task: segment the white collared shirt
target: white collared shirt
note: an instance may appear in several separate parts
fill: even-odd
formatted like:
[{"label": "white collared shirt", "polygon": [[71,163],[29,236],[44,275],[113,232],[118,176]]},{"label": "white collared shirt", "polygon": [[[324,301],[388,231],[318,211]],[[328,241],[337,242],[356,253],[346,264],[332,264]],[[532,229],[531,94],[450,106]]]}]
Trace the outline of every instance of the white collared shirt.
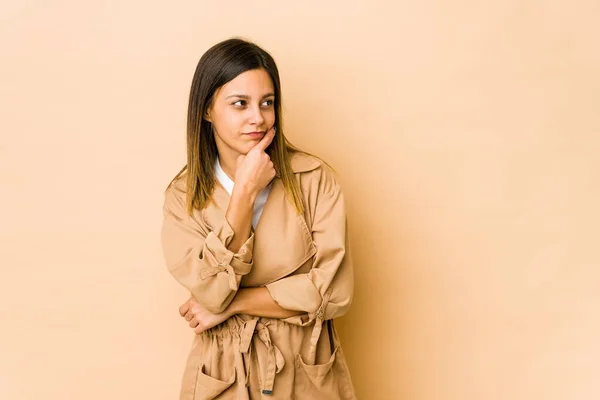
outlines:
[{"label": "white collared shirt", "polygon": [[[255,230],[261,216],[269,194],[271,189],[272,181],[259,193],[254,204],[252,222],[252,226]],[[215,164],[215,173],[216,177],[221,184],[229,194],[231,197],[235,182],[224,172],[217,157]]]}]

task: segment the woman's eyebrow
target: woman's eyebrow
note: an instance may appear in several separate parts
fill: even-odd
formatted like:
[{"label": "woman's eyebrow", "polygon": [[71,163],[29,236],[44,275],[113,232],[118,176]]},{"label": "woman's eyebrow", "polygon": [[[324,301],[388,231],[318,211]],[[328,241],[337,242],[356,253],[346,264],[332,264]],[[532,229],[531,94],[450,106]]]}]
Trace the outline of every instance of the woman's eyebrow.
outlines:
[{"label": "woman's eyebrow", "polygon": [[[252,97],[247,95],[241,94],[232,94],[234,95],[227,96],[226,99],[233,97],[245,99],[249,99]],[[274,96],[274,93],[268,93],[264,95],[263,94],[262,98],[271,97],[269,96]]]}]

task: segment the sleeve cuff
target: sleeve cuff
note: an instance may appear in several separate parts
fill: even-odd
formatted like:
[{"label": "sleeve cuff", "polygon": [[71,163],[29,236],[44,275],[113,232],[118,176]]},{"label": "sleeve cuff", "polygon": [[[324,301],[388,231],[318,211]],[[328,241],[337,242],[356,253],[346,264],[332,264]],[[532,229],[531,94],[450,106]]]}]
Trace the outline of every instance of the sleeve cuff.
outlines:
[{"label": "sleeve cuff", "polygon": [[251,271],[253,261],[252,258],[254,239],[254,234],[253,232],[240,248],[237,253],[234,253],[227,248],[233,238],[234,234],[233,229],[225,219],[221,226],[207,235],[205,242],[206,247],[214,257],[218,265],[222,267],[231,266],[237,275],[245,275]]},{"label": "sleeve cuff", "polygon": [[282,308],[293,311],[304,311],[310,314],[315,312],[321,305],[322,299],[320,293],[309,278],[307,274],[299,274],[290,276],[266,285],[273,300]]}]

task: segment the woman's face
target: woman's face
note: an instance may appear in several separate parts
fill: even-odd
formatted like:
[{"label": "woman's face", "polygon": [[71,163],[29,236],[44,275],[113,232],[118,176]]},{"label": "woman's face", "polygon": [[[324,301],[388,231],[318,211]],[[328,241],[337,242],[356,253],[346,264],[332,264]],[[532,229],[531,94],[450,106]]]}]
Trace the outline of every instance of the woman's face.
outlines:
[{"label": "woman's face", "polygon": [[213,124],[215,138],[220,158],[227,158],[227,161],[235,163],[239,155],[246,155],[262,138],[268,129],[272,127],[275,122],[274,89],[272,81],[268,73],[262,69],[254,69],[242,73],[218,89],[214,94],[212,105],[208,111],[206,119]]}]

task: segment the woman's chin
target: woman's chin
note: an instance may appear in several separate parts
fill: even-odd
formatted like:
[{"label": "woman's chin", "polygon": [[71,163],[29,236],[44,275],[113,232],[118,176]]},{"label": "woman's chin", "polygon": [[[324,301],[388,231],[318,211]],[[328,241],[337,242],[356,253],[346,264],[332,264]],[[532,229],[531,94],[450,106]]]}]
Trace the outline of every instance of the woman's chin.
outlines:
[{"label": "woman's chin", "polygon": [[246,156],[249,152],[254,146],[254,144],[252,145],[239,146],[236,150],[240,155]]},{"label": "woman's chin", "polygon": [[236,144],[234,148],[237,153],[244,156],[248,154],[250,150],[256,146],[260,141],[261,140],[246,140],[236,143]]},{"label": "woman's chin", "polygon": [[241,154],[247,155],[249,151],[253,149],[260,141],[256,140],[258,141],[251,141],[246,143],[242,146],[240,146]]}]

